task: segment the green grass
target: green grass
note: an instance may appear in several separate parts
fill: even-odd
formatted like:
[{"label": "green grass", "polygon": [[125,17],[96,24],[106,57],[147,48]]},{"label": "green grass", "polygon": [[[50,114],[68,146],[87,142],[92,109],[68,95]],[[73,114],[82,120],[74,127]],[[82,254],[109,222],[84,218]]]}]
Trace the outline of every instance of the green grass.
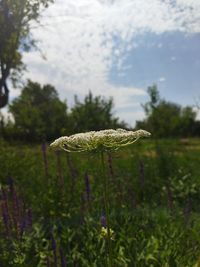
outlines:
[{"label": "green grass", "polygon": [[[105,239],[101,237],[101,227],[100,218],[105,213],[103,199],[103,179],[99,154],[68,154],[63,151],[56,153],[47,146],[46,153],[47,163],[45,168],[44,155],[40,145],[34,145],[10,144],[0,141],[0,183],[1,187],[0,240],[0,266],[4,267],[11,266],[37,267],[48,266],[106,266],[106,244]],[[114,233],[114,238],[112,242],[114,266],[147,267],[151,266],[160,267],[194,267],[200,255],[200,237],[199,233],[200,225],[199,205],[200,201],[200,139],[178,140],[161,140],[143,139],[126,148],[113,153],[109,161],[106,154],[106,171],[109,178],[110,223]]]}]

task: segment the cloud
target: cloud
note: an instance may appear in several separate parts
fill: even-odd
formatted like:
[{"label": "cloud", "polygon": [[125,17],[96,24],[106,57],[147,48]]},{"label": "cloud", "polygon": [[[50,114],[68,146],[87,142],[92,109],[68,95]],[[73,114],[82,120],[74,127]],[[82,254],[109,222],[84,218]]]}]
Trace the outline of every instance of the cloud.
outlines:
[{"label": "cloud", "polygon": [[114,63],[119,71],[125,72],[122,65],[129,51],[138,46],[134,41],[135,36],[144,32],[152,32],[159,34],[169,31],[183,31],[187,33],[191,33],[200,32],[200,6],[199,1],[179,0],[174,1],[166,0],[148,0],[144,1],[138,0],[62,0],[57,0],[42,14],[40,22],[42,26],[32,25],[33,28],[32,33],[34,38],[39,41],[38,45],[47,59],[46,62],[41,56],[39,52],[35,51],[23,54],[23,59],[29,71],[26,73],[26,77],[42,83],[50,83],[56,86],[62,98],[67,98],[71,103],[74,93],[82,97],[90,90],[95,94],[100,94],[106,96],[113,96],[116,105],[117,115],[121,116],[120,107],[128,105],[132,102],[139,102],[138,98],[144,94],[144,89],[131,86],[116,87],[110,79],[109,74]]},{"label": "cloud", "polygon": [[135,121],[133,122],[137,121],[142,120],[145,118],[145,114],[144,111],[137,109],[127,109],[129,110],[121,111],[120,116],[121,114],[120,118],[125,121],[127,122],[128,120],[128,122]]},{"label": "cloud", "polygon": [[181,6],[183,7],[187,7],[197,9],[195,8],[200,8],[200,2],[197,0],[176,0],[176,3]]},{"label": "cloud", "polygon": [[9,114],[8,107],[6,107],[0,110],[0,120],[2,115],[4,120],[6,122],[10,121],[14,121],[14,120],[11,114],[10,113]]},{"label": "cloud", "polygon": [[160,82],[165,82],[166,80],[166,78],[165,77],[161,77],[157,80]]}]

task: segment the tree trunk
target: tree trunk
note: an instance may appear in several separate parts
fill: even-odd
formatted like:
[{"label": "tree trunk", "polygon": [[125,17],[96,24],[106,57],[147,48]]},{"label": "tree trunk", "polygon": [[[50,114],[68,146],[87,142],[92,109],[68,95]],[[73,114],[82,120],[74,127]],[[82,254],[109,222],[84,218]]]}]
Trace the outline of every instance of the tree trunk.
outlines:
[{"label": "tree trunk", "polygon": [[9,95],[9,91],[7,86],[5,82],[2,81],[2,79],[0,79],[0,109],[4,107],[8,104]]}]

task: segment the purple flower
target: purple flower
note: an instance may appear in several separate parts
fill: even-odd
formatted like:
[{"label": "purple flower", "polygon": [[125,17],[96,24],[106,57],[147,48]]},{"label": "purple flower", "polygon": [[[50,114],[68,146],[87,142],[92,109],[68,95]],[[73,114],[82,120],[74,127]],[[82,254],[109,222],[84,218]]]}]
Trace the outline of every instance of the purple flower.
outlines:
[{"label": "purple flower", "polygon": [[66,267],[67,265],[66,264],[66,260],[64,256],[62,248],[60,248],[60,257],[61,263],[61,267]]},{"label": "purple flower", "polygon": [[100,218],[100,222],[102,227],[106,227],[107,225],[106,216],[104,215],[103,214]]},{"label": "purple flower", "polygon": [[4,204],[5,203],[1,203],[2,217],[6,230],[6,231],[8,235],[9,227],[9,218],[8,214],[6,210],[6,208]]},{"label": "purple flower", "polygon": [[91,190],[90,186],[89,177],[86,171],[84,178],[85,178],[85,182],[86,190],[87,201],[90,202],[90,194]]}]

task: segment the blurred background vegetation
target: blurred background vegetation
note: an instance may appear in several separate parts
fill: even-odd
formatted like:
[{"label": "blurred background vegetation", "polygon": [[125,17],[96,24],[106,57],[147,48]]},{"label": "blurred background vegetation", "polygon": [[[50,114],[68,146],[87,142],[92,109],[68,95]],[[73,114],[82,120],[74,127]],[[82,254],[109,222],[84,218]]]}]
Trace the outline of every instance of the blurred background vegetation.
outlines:
[{"label": "blurred background vegetation", "polygon": [[116,117],[113,111],[114,103],[112,98],[108,99],[102,96],[94,96],[91,91],[85,97],[82,102],[75,95],[75,104],[70,110],[67,105],[67,101],[61,101],[55,88],[49,84],[42,86],[38,83],[29,80],[21,92],[20,96],[12,101],[9,105],[10,119],[6,119],[1,115],[1,136],[7,140],[23,140],[27,142],[50,141],[62,135],[68,135],[76,133],[110,128],[143,129],[151,131],[153,138],[196,137],[200,136],[200,122],[197,118],[197,113],[192,106],[183,107],[177,104],[161,98],[156,85],[149,86],[147,90],[149,97],[149,101],[142,105],[146,115],[144,120],[136,122],[136,126],[133,128],[125,122]]}]

